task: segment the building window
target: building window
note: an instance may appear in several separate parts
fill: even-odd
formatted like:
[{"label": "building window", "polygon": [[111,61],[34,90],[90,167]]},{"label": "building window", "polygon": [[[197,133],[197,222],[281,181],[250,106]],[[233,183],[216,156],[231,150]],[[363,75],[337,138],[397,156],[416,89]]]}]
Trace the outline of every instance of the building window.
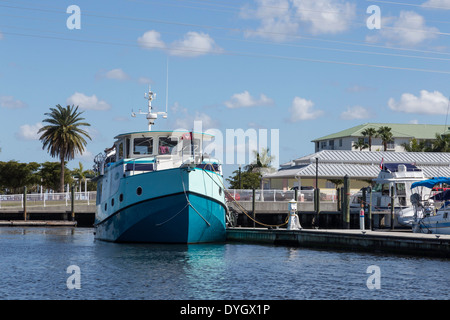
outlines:
[{"label": "building window", "polygon": [[334,150],[334,140],[329,140],[329,146],[330,148],[329,147],[330,150]]},{"label": "building window", "polygon": [[324,149],[326,149],[327,143],[326,141],[322,141],[320,144],[320,148],[323,150]]},{"label": "building window", "polygon": [[341,139],[343,138],[339,139],[339,147],[342,147],[343,145],[343,139]]},{"label": "building window", "polygon": [[387,149],[393,150],[394,148],[395,150],[395,141],[393,140],[389,141],[387,143]]}]

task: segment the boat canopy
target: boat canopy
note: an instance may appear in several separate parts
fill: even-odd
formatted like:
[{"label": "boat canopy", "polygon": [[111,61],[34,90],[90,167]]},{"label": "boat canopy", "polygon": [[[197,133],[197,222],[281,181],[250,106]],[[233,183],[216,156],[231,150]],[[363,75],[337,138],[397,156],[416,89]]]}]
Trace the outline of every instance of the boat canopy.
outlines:
[{"label": "boat canopy", "polygon": [[399,165],[405,166],[404,167],[406,171],[422,171],[421,169],[417,168],[414,164],[406,163],[386,163],[381,166],[383,167],[382,169],[387,171],[394,172],[398,172],[399,170]]},{"label": "boat canopy", "polygon": [[446,190],[442,192],[435,195],[430,198],[431,199],[438,201],[445,201],[450,200],[450,190]]},{"label": "boat canopy", "polygon": [[415,182],[411,185],[411,189],[422,186],[431,189],[437,184],[445,183],[449,185],[450,185],[450,178],[446,177],[437,177],[435,178],[426,180]]}]

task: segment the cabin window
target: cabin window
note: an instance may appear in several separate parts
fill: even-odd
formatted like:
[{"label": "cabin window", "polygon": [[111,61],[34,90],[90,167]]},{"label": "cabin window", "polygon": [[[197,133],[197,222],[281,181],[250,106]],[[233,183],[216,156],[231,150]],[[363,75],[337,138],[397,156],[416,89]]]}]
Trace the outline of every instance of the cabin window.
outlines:
[{"label": "cabin window", "polygon": [[130,157],[130,140],[128,137],[126,140],[126,150],[125,157],[128,158]]},{"label": "cabin window", "polygon": [[178,139],[175,137],[159,137],[159,148],[158,152],[160,155],[171,154],[174,147],[176,147],[178,143]]},{"label": "cabin window", "polygon": [[405,196],[406,194],[405,184],[403,183],[398,183],[396,184],[397,194],[399,196]]},{"label": "cabin window", "polygon": [[121,159],[123,159],[124,153],[123,143],[122,142],[119,144],[118,151],[118,156],[119,158],[118,157],[119,161]]},{"label": "cabin window", "polygon": [[153,138],[151,137],[144,137],[142,138],[135,138],[133,142],[134,142],[134,146],[133,153],[135,154],[144,155],[153,154]]},{"label": "cabin window", "polygon": [[194,139],[193,142],[193,146],[191,146],[191,140],[189,139],[182,139],[182,154],[184,155],[189,154],[190,156],[192,148],[194,150],[194,154],[195,154],[199,153],[200,145],[200,140],[198,139]]},{"label": "cabin window", "polygon": [[384,195],[388,195],[391,193],[389,192],[390,188],[389,184],[381,184],[377,183],[373,188],[373,192],[381,192],[383,196]]}]

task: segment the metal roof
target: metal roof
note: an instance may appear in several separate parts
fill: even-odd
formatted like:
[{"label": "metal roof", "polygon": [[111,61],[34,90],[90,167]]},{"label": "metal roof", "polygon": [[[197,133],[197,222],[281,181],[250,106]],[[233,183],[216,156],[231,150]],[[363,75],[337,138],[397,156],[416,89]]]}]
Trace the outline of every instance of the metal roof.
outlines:
[{"label": "metal roof", "polygon": [[352,136],[359,137],[363,137],[363,131],[368,128],[372,128],[377,129],[383,126],[390,127],[394,138],[399,137],[413,138],[420,139],[435,139],[436,133],[441,134],[445,132],[450,129],[448,126],[444,125],[422,124],[407,124],[385,123],[367,123],[346,129],[336,133],[331,134],[312,140],[314,142],[324,140],[334,139]]},{"label": "metal roof", "polygon": [[368,151],[360,152],[362,151],[339,150],[323,150],[316,153],[312,154],[293,160],[296,165],[315,162],[318,157],[320,162],[327,163],[339,163],[379,164],[383,158],[385,163],[386,162],[412,163],[426,165],[431,165],[433,164],[442,166],[445,165],[450,165],[450,153],[438,152],[399,152],[377,151]]},{"label": "metal roof", "polygon": [[275,173],[264,175],[265,179],[280,178],[308,178],[315,177],[316,171],[316,158],[319,158],[318,174],[320,178],[343,178],[346,174],[351,178],[369,179],[377,177],[380,170],[380,165],[382,158],[384,163],[414,163],[417,167],[423,171],[425,177],[430,178],[440,176],[446,176],[450,177],[450,153],[401,152],[366,152],[331,150],[322,150],[322,151],[302,157],[281,166],[281,169]]}]

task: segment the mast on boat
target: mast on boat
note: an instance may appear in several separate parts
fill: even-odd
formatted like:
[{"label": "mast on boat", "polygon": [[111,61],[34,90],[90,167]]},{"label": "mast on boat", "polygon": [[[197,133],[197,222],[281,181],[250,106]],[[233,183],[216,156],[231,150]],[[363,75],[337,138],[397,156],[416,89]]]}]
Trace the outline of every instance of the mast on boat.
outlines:
[{"label": "mast on boat", "polygon": [[[146,117],[148,121],[148,131],[152,131],[151,130],[152,125],[154,125],[155,121],[158,117],[158,115],[162,115],[162,116],[165,120],[167,117],[167,109],[166,112],[152,112],[152,100],[156,97],[156,93],[152,92],[150,87],[149,85],[149,89],[148,93],[145,93],[144,96],[145,99],[148,100],[148,112],[142,112],[140,108],[137,114],[141,114],[146,115]],[[132,111],[132,117],[136,117],[136,113]]]}]

